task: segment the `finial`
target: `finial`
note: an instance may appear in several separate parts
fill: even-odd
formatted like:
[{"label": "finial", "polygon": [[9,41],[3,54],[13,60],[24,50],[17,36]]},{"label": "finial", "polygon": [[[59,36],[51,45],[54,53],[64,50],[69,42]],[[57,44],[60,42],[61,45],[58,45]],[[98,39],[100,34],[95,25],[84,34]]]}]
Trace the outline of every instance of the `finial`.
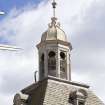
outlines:
[{"label": "finial", "polygon": [[55,11],[57,3],[56,4],[55,0],[53,0],[52,4],[53,8],[53,17],[55,17]]},{"label": "finial", "polygon": [[56,24],[57,17],[56,19],[55,15],[55,11],[57,3],[56,4],[55,0],[53,0],[52,4],[53,10],[53,17],[51,19],[52,21],[51,26],[55,26]]}]

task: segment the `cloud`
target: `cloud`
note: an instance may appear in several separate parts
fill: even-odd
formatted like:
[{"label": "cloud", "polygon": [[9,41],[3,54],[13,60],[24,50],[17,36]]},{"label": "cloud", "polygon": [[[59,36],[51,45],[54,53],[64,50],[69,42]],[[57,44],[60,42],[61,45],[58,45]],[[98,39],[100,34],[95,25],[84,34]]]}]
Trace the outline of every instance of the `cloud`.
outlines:
[{"label": "cloud", "polygon": [[[104,80],[105,74],[104,67],[105,69],[105,58],[104,54],[105,54],[104,46],[105,42],[104,43],[105,35],[104,37],[105,31],[104,32],[105,21],[105,17],[104,13],[105,7],[104,8],[105,1],[103,0],[87,0],[89,1],[83,0],[72,0],[74,1],[68,0],[61,0],[63,1],[58,1],[57,12],[57,16],[61,23],[61,24],[73,46],[73,50],[71,54],[72,74],[72,80],[76,81],[80,81],[88,84],[92,86],[92,90],[94,90],[97,95],[101,97],[104,101],[105,85],[100,81]],[[33,74],[35,70],[38,70],[38,52],[35,46],[39,43],[41,36],[42,33],[46,30],[48,26],[46,25],[50,22],[50,18],[52,15],[52,11],[51,7],[50,2],[46,3],[46,1],[42,1],[38,6],[34,5],[28,5],[25,7],[18,10],[16,9],[11,10],[7,17],[4,18],[0,23],[0,38],[2,38],[2,40],[6,40],[9,44],[12,44],[23,48],[24,50],[17,52],[0,51],[0,93],[3,95],[0,95],[0,99],[2,99],[2,103],[3,105],[8,104],[8,105],[12,104],[12,99],[14,94],[20,90],[33,82],[34,82]],[[11,103],[8,103],[8,99],[9,101]],[[99,90],[104,90],[102,91]]]},{"label": "cloud", "polygon": [[[36,61],[34,61],[33,57],[35,56],[31,53],[32,54],[27,54],[23,52],[22,53],[18,53],[17,51],[17,53],[13,52],[3,53],[2,51],[2,54],[0,56],[1,60],[0,58],[0,67],[2,68],[1,71],[2,74],[1,79],[1,85],[0,90],[2,94],[2,92],[8,94],[14,93],[17,90],[21,90],[19,89],[21,86],[21,89],[23,85],[21,84],[27,84],[27,82],[29,83],[31,81],[30,78],[28,77],[31,77],[31,74],[33,78],[33,74],[36,68],[35,68],[37,65]],[[28,78],[30,79],[25,80],[27,78]],[[19,86],[16,85],[18,84]],[[1,57],[2,56],[4,57]],[[25,81],[22,81],[23,80]]]},{"label": "cloud", "polygon": [[13,99],[13,95],[10,95],[0,94],[0,101],[2,105],[6,103],[6,104],[11,105],[12,105]]},{"label": "cloud", "polygon": [[[83,13],[82,12],[81,18],[76,18],[76,28],[74,27],[73,33],[71,38],[73,43],[74,50],[72,53],[72,62],[73,62],[72,66],[75,72],[78,73],[79,76],[80,74],[81,80],[85,81],[92,86],[92,88],[97,94],[99,96],[104,100],[105,98],[103,94],[104,93],[100,91],[103,87],[103,92],[105,86],[101,81],[104,79],[105,75],[104,69],[105,67],[105,54],[104,56],[105,50],[105,45],[104,47],[105,41],[104,42],[105,36],[104,37],[105,32],[103,27],[105,27],[105,17],[104,13],[105,7],[104,8],[105,1],[101,0],[102,1],[93,1],[88,9]],[[87,79],[85,78],[88,77]]]},{"label": "cloud", "polygon": [[[3,99],[2,104],[7,104],[5,103],[9,100],[10,104],[9,102],[8,105],[12,104],[12,100],[13,96],[15,93],[20,91],[21,89],[34,82],[34,71],[38,69],[37,66],[38,68],[37,60],[37,56],[33,55],[35,54],[33,50],[32,49],[29,53],[23,52],[16,52],[0,51],[0,69],[1,67],[0,72],[0,90],[1,96],[0,94],[0,99]],[[34,59],[36,56],[36,60]],[[3,101],[3,100],[7,100],[5,101]],[[4,98],[7,97],[9,98]]]}]

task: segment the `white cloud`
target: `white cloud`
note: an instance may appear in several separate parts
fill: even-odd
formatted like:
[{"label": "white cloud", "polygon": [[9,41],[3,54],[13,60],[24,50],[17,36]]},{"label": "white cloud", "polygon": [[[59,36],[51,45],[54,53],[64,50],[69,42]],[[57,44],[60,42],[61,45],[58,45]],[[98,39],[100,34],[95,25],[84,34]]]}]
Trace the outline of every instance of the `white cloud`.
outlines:
[{"label": "white cloud", "polygon": [[[1,94],[0,99],[4,98],[6,99],[2,99],[2,104],[6,104],[11,105],[9,104],[11,103],[12,104],[12,100],[11,95],[12,95],[19,91],[26,86],[34,82],[34,74],[33,76],[35,69],[36,71],[38,66],[37,61],[37,56],[33,55],[35,54],[33,50],[32,49],[29,53],[23,52],[19,51],[21,52],[14,52],[0,51],[0,69],[1,67],[0,72],[0,92]],[[5,103],[7,102],[9,98],[10,96],[10,101],[9,101],[10,103],[9,103]],[[7,100],[5,101],[3,101],[3,100]],[[9,97],[7,98],[4,97]]]},{"label": "white cloud", "polygon": [[[68,0],[61,0],[63,1],[58,1],[57,14],[57,16],[61,22],[64,29],[67,34],[73,45],[72,58],[71,57],[72,65],[72,79],[76,81],[80,81],[85,82],[92,86],[92,87],[98,96],[99,95],[104,101],[105,85],[100,81],[104,80],[105,74],[104,67],[105,69],[105,55],[104,57],[105,50],[104,46],[105,42],[104,41],[105,37],[104,36],[105,32],[103,28],[105,25],[104,20],[105,22],[104,14],[105,6],[104,8],[105,1],[103,0],[72,0],[74,1]],[[1,100],[2,98],[2,105],[8,104],[8,105],[12,104],[12,100],[13,94],[14,94],[21,89],[30,84],[34,81],[33,76],[34,71],[39,68],[38,67],[38,58],[36,46],[40,40],[41,35],[43,31],[47,30],[47,25],[50,21],[50,17],[52,16],[52,11],[51,6],[48,2],[46,5],[43,1],[37,8],[35,5],[29,6],[29,5],[19,10],[15,9],[12,10],[4,20],[0,22],[0,37],[2,37],[8,40],[10,44],[16,45],[22,47],[24,50],[18,52],[14,52],[0,51],[0,93],[3,93],[0,97]],[[8,99],[9,101],[11,103],[8,103]]]},{"label": "white cloud", "polygon": [[10,95],[0,94],[0,101],[2,105],[6,103],[8,105],[12,105],[12,102],[10,101],[14,101],[11,99],[13,99],[13,95]]}]

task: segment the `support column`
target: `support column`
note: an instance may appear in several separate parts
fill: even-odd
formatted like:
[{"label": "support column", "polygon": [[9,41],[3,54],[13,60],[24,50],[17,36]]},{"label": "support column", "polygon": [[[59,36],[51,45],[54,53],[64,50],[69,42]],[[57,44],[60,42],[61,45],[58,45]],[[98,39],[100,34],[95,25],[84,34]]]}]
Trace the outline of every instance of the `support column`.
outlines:
[{"label": "support column", "polygon": [[70,63],[70,59],[69,52],[67,52],[67,80],[71,80],[71,76]]},{"label": "support column", "polygon": [[57,71],[56,69],[57,73],[57,77],[60,78],[60,51],[58,47],[57,52]]}]

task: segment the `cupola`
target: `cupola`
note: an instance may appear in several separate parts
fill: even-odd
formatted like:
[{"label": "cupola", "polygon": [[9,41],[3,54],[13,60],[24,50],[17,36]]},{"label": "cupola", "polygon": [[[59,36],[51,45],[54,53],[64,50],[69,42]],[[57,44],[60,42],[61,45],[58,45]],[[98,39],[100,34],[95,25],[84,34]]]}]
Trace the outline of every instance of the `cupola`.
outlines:
[{"label": "cupola", "polygon": [[65,33],[60,27],[60,23],[57,22],[57,18],[55,16],[55,12],[56,4],[55,0],[53,0],[53,4],[52,2],[53,8],[53,17],[51,18],[51,22],[48,26],[47,32],[46,30],[42,35],[41,40],[41,41],[37,46],[39,54],[39,80],[41,80],[49,75],[55,77],[68,80],[71,80],[71,66],[70,62],[71,64],[70,58],[71,54],[70,53],[72,49],[72,47],[71,43],[67,41],[67,37]]}]

